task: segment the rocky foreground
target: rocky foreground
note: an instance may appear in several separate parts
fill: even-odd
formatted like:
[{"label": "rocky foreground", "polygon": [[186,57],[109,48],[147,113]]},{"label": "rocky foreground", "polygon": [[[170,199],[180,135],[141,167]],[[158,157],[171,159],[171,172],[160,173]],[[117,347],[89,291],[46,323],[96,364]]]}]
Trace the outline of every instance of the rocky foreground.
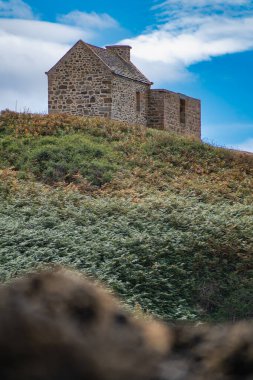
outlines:
[{"label": "rocky foreground", "polygon": [[166,325],[158,322],[138,320],[123,309],[120,303],[100,286],[95,285],[80,274],[60,267],[53,267],[13,281],[1,287],[0,294],[0,379],[5,380],[61,380],[174,380],[253,380],[253,322],[242,322],[232,325],[201,326],[187,325]]}]

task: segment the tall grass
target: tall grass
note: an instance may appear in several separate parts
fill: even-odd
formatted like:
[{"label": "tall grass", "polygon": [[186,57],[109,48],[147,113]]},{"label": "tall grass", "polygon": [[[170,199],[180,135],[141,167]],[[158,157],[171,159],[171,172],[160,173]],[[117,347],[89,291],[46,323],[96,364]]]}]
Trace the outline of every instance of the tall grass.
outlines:
[{"label": "tall grass", "polygon": [[85,118],[62,115],[42,115],[22,114],[6,111],[0,114],[0,275],[2,281],[42,264],[54,262],[72,266],[104,281],[118,293],[134,308],[139,308],[167,320],[175,319],[234,320],[253,316],[251,297],[253,272],[253,159],[251,155],[236,153],[201,143],[193,139],[171,135],[166,132],[151,130],[97,118]]},{"label": "tall grass", "polygon": [[47,183],[59,182],[74,183],[82,182],[81,189],[91,188],[83,186],[83,180],[95,186],[101,195],[101,186],[103,195],[137,199],[157,193],[161,196],[171,192],[197,198],[201,201],[214,203],[221,200],[251,204],[253,200],[253,155],[236,153],[220,148],[216,148],[193,139],[171,135],[165,132],[129,126],[123,123],[97,118],[88,118],[63,115],[46,115],[20,114],[4,110],[0,115],[0,168],[4,169],[12,166],[24,175],[34,174],[37,180]]},{"label": "tall grass", "polygon": [[253,230],[252,207],[240,204],[232,206],[227,204],[209,205],[185,197],[171,196],[166,199],[156,199],[152,197],[136,204],[129,201],[109,198],[94,198],[82,195],[78,192],[67,191],[36,185],[20,184],[15,178],[8,182],[2,178],[0,184],[5,186],[0,193],[0,274],[2,281],[45,263],[57,262],[76,268],[104,281],[133,306],[140,305],[143,310],[167,320],[176,319],[189,319],[234,320],[253,316],[251,297],[252,293],[252,264]]}]

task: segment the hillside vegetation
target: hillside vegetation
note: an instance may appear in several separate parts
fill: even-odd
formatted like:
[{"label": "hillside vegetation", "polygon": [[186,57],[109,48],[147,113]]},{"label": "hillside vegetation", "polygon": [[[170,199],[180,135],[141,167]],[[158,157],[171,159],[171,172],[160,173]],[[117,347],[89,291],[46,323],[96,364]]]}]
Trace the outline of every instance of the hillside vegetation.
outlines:
[{"label": "hillside vegetation", "polygon": [[79,269],[94,277],[101,279],[135,309],[154,314],[166,320],[174,319],[231,320],[252,317],[253,265],[253,156],[213,147],[190,138],[174,136],[162,131],[145,129],[103,119],[74,117],[63,115],[32,115],[3,111],[0,115],[0,275],[3,281],[45,263],[62,263]]}]

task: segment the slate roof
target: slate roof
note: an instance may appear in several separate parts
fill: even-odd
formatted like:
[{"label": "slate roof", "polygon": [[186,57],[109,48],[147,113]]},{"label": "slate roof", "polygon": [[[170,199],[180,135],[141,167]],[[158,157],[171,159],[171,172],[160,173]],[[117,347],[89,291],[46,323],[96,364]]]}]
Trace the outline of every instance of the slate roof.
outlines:
[{"label": "slate roof", "polygon": [[140,72],[132,62],[128,62],[119,56],[113,53],[109,50],[85,43],[101,60],[114,74],[121,76],[150,85],[152,83]]},{"label": "slate roof", "polygon": [[128,62],[119,56],[118,56],[111,51],[107,49],[98,47],[87,43],[81,40],[80,40],[46,73],[47,75],[54,71],[60,63],[66,60],[73,50],[77,45],[82,44],[86,46],[106,65],[114,74],[143,83],[149,85],[154,84],[148,80],[137,68],[132,62]]}]

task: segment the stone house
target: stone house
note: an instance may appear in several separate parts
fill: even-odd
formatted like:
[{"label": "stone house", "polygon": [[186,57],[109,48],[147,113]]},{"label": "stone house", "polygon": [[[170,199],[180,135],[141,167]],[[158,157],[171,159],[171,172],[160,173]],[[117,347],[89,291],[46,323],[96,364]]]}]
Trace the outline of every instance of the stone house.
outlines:
[{"label": "stone house", "polygon": [[176,133],[193,135],[197,138],[201,138],[201,105],[199,100],[180,94],[166,90],[151,89],[152,83],[138,69],[131,61],[130,53],[131,47],[123,45],[115,45],[102,48],[91,45],[82,41],[78,41],[47,73],[48,79],[48,113],[66,113],[75,115],[98,116],[124,121],[130,124],[137,124],[149,127],[168,130]]}]

